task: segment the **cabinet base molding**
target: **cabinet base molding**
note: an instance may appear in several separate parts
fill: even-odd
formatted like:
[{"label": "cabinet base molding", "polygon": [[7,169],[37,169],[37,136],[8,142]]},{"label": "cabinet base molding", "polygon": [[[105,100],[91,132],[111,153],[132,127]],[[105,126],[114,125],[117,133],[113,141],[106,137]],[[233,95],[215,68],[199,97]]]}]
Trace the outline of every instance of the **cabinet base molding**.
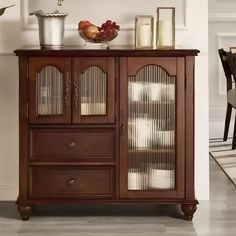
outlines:
[{"label": "cabinet base molding", "polygon": [[190,203],[189,201],[177,200],[170,201],[164,200],[165,199],[159,201],[155,200],[151,201],[151,200],[147,201],[146,199],[145,201],[139,200],[123,200],[119,199],[115,200],[82,200],[84,199],[78,200],[65,200],[45,199],[43,200],[30,200],[29,203],[25,204],[19,204],[18,206],[18,210],[23,221],[29,220],[32,213],[32,205],[42,205],[40,206],[46,205],[50,203],[51,205],[64,204],[66,205],[69,204],[80,206],[80,204],[89,204],[89,205],[93,204],[95,205],[99,203],[99,204],[103,204],[112,205],[114,206],[119,204],[131,206],[133,204],[142,204],[159,205],[165,204],[174,205],[181,205],[181,208],[184,214],[184,219],[190,222],[193,218],[194,213],[196,212],[197,208],[198,201],[196,200],[195,200]]},{"label": "cabinet base molding", "polygon": [[139,204],[144,204],[165,205],[193,205],[197,205],[199,201],[195,200],[175,199],[161,199],[163,198],[157,199],[114,199],[116,198],[110,199],[91,199],[77,198],[71,199],[67,198],[40,198],[42,199],[36,198],[38,199],[27,199],[27,204],[25,205],[40,205],[49,204],[54,205],[61,204],[78,205],[82,204],[84,205],[89,204],[87,205],[94,204],[106,204],[111,205],[122,204],[126,205]]}]

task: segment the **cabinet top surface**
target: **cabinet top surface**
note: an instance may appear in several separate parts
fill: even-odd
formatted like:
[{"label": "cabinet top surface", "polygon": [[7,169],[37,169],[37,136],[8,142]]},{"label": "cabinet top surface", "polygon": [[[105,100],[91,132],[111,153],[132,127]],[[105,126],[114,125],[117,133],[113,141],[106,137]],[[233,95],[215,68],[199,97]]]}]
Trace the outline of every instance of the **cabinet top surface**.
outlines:
[{"label": "cabinet top surface", "polygon": [[108,49],[101,49],[98,47],[96,47],[100,45],[93,46],[87,46],[65,46],[59,49],[41,49],[40,46],[25,46],[21,48],[14,51],[15,54],[19,56],[23,55],[28,56],[168,56],[196,56],[200,51],[196,49],[180,49],[163,50],[153,49],[145,50],[137,49],[133,46],[112,46]]}]

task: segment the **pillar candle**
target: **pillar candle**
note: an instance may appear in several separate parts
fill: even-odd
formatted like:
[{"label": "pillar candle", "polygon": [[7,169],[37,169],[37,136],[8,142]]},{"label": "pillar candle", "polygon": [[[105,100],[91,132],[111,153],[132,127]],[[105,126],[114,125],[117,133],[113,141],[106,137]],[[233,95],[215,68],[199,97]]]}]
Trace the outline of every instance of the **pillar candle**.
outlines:
[{"label": "pillar candle", "polygon": [[170,21],[159,21],[158,24],[159,30],[158,39],[158,43],[159,41],[158,45],[163,46],[172,46],[173,42],[172,27],[172,22]]},{"label": "pillar candle", "polygon": [[140,24],[138,30],[139,30],[138,37],[138,45],[141,47],[151,47],[152,45],[152,38],[151,25],[149,24]]}]

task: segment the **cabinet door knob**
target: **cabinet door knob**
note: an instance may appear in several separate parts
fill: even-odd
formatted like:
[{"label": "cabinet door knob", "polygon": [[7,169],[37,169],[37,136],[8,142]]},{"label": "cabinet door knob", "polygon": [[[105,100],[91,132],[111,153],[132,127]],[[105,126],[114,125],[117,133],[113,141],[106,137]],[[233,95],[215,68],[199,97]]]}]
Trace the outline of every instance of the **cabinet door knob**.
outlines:
[{"label": "cabinet door knob", "polygon": [[71,185],[73,185],[75,183],[75,179],[73,178],[72,178],[68,180],[68,184]]},{"label": "cabinet door knob", "polygon": [[70,144],[69,142],[69,147],[73,148],[76,144],[75,142],[71,142]]}]

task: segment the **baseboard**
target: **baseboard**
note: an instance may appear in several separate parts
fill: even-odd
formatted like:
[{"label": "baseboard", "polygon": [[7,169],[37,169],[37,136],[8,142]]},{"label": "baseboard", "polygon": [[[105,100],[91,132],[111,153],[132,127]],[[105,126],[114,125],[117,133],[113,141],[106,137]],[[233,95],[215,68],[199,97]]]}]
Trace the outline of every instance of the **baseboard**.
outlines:
[{"label": "baseboard", "polygon": [[[209,125],[209,135],[210,139],[218,138],[222,138],[223,140],[224,126],[224,121],[218,120],[220,121],[211,121]],[[228,137],[232,137],[233,135],[233,123],[232,120],[230,125]]]},{"label": "baseboard", "polygon": [[5,185],[1,184],[0,185],[0,201],[15,201],[17,199],[18,191],[18,185],[14,184]]}]

